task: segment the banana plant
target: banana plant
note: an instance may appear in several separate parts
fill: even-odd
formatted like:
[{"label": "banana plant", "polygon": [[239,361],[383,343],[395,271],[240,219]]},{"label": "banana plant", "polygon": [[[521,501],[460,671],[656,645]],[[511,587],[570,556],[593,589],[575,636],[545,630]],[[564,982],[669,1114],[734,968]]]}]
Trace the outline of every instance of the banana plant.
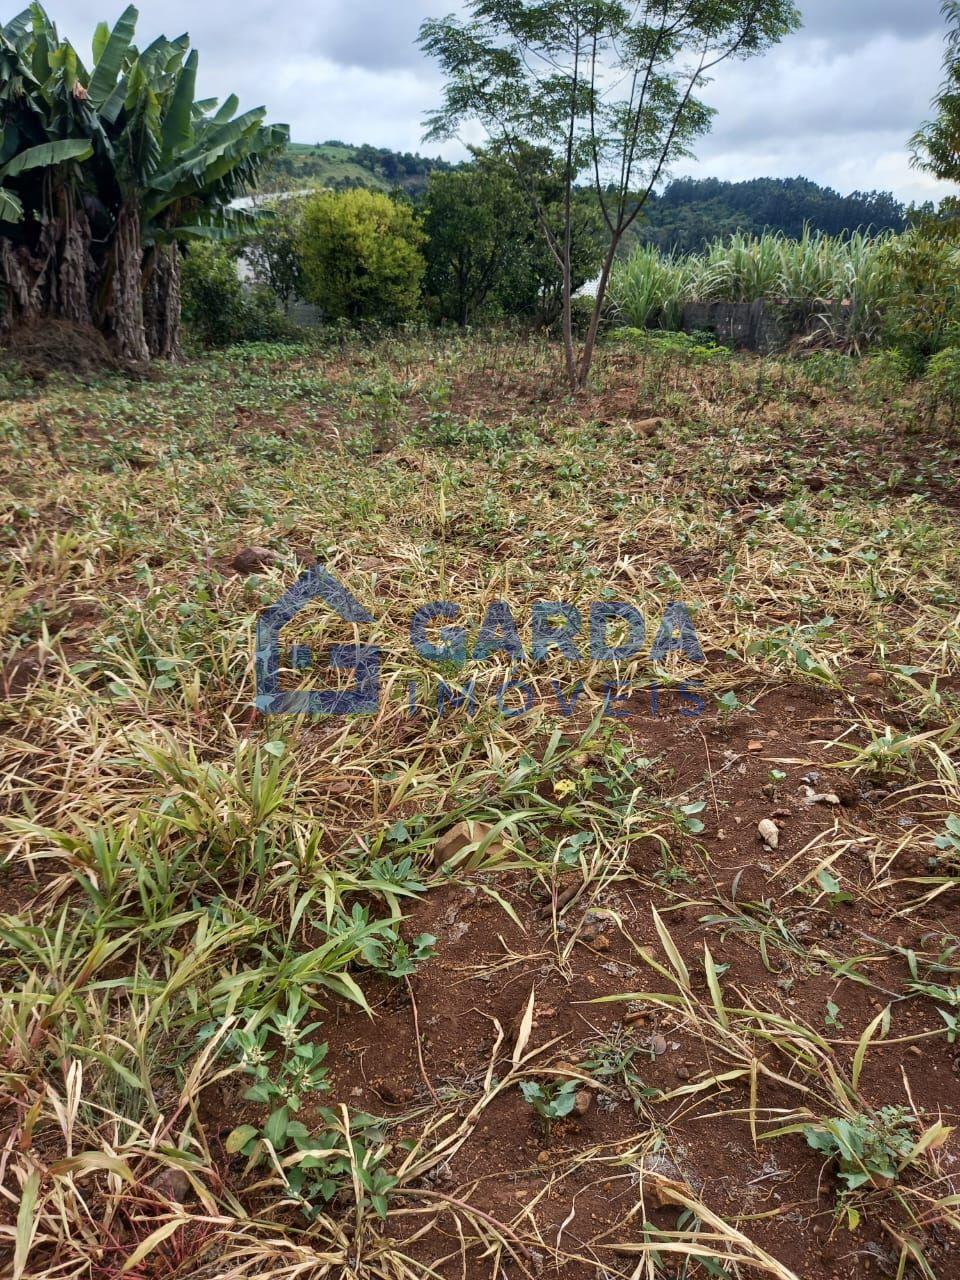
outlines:
[{"label": "banana plant", "polygon": [[[263,107],[237,115],[238,101],[196,101],[198,58],[185,35],[173,41],[161,36],[141,51],[134,42],[138,11],[130,4],[111,27],[101,22],[94,31],[89,69],[37,2],[0,29],[0,118],[4,119],[0,153],[0,284],[7,285],[7,318],[15,317],[18,299],[42,297],[42,310],[96,323],[126,359],[142,361],[150,354],[177,355],[179,323],[179,267],[181,247],[196,238],[228,238],[248,229],[252,216],[230,208],[233,200],[253,186],[266,160],[289,139],[286,126],[266,125]],[[43,276],[24,278],[40,262]]]}]

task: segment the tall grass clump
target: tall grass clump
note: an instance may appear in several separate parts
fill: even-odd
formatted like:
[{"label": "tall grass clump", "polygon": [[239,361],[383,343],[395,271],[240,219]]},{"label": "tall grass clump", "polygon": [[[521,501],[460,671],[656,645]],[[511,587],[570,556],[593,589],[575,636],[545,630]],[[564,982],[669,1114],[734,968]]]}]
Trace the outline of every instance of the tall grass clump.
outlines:
[{"label": "tall grass clump", "polygon": [[690,299],[689,291],[692,278],[692,259],[674,255],[664,255],[655,246],[641,245],[617,267],[610,288],[616,313],[622,321],[634,328],[657,327],[676,330],[681,327],[684,304]]},{"label": "tall grass clump", "polygon": [[879,338],[895,284],[888,246],[896,237],[856,232],[846,237],[833,237],[807,229],[799,239],[789,239],[780,232],[757,235],[738,233],[707,245],[702,253],[686,257],[664,256],[651,246],[640,246],[620,267],[610,288],[620,317],[631,326],[680,327],[685,302],[748,304],[763,301],[802,306],[808,317],[819,309],[826,329],[842,344],[859,349]]},{"label": "tall grass clump", "polygon": [[778,296],[781,288],[781,237],[770,235],[758,237],[736,233],[727,240],[715,240],[703,254],[694,258],[692,265],[692,297],[694,301],[704,302],[719,301],[735,303],[749,303]]}]

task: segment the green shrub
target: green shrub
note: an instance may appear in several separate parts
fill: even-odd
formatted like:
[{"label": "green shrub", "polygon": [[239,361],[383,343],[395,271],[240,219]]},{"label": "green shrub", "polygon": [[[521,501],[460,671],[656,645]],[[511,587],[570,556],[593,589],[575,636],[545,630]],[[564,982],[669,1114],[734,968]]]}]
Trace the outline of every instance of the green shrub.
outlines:
[{"label": "green shrub", "polygon": [[885,314],[884,337],[888,345],[902,351],[909,361],[913,373],[919,374],[930,357],[946,347],[960,345],[960,246],[946,231],[932,224],[914,230],[888,243],[883,250],[884,265],[890,277],[889,296]]},{"label": "green shrub", "polygon": [[688,360],[692,363],[707,362],[723,363],[732,359],[732,351],[727,347],[718,343],[714,334],[702,331],[688,333],[677,331],[661,331],[626,327],[616,330],[609,340],[621,343],[638,352],[664,358],[676,358]]},{"label": "green shrub", "polygon": [[911,363],[906,353],[895,347],[876,352],[864,360],[862,366],[864,384],[874,398],[883,401],[892,397],[903,391],[911,376]]},{"label": "green shrub", "polygon": [[236,259],[222,244],[202,242],[192,246],[183,263],[182,280],[182,313],[185,322],[195,338],[204,346],[219,347],[247,341],[272,341],[291,336],[294,330],[284,319],[271,292],[265,288],[247,292],[238,277]]},{"label": "green shrub", "polygon": [[192,246],[184,260],[182,272],[182,307],[183,319],[200,342],[208,346],[226,346],[233,341],[243,307],[243,289],[237,273],[237,261],[223,246],[215,243],[200,242]]},{"label": "green shrub", "polygon": [[248,242],[245,255],[255,279],[275,296],[284,313],[288,313],[291,302],[302,294],[302,262],[300,257],[302,233],[302,201],[294,195],[278,200],[262,211],[262,224],[259,230]]},{"label": "green shrub", "polygon": [[951,423],[955,423],[960,409],[960,346],[951,346],[939,351],[930,359],[924,379],[925,387],[932,415],[941,406],[949,409]]},{"label": "green shrub", "polygon": [[321,308],[327,319],[372,320],[394,324],[414,317],[420,305],[421,283],[426,265],[421,249],[425,237],[413,209],[382,194],[361,188],[343,193],[321,193],[309,199],[303,208],[301,249],[304,297]]}]

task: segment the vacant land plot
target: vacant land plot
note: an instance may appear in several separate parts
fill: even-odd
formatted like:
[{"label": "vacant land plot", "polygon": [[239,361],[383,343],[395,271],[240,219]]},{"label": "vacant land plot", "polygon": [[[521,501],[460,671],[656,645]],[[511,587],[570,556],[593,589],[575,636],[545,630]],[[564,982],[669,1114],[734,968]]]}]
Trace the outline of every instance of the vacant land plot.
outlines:
[{"label": "vacant land plot", "polygon": [[[0,1248],[5,1275],[45,1277],[536,1277],[958,1277],[960,1062],[960,780],[960,442],[883,363],[828,355],[760,362],[672,340],[605,347],[592,393],[575,401],[554,393],[557,350],[525,340],[430,337],[329,346],[255,347],[183,365],[146,382],[5,379],[0,424],[4,518],[0,927]],[[374,619],[359,627],[312,606],[289,637],[318,657],[333,644],[374,644],[381,652],[379,709],[356,718],[260,717],[255,708],[255,621],[319,558]],[[671,600],[688,606],[706,660],[591,662],[588,645],[533,663],[530,639],[535,602],[630,602],[654,635]],[[471,648],[490,602],[509,603],[525,653],[430,664],[411,649],[410,618],[421,604],[454,603]],[[353,681],[319,663],[283,674],[289,689]]]}]

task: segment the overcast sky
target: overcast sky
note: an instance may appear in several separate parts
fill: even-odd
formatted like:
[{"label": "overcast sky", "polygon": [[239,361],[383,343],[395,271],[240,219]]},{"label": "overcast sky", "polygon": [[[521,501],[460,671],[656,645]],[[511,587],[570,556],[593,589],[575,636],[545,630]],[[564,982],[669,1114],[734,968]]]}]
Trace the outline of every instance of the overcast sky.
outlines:
[{"label": "overcast sky", "polygon": [[[907,138],[928,114],[930,100],[941,78],[943,27],[938,0],[798,0],[806,25],[765,57],[722,67],[704,97],[719,110],[712,133],[698,145],[697,159],[677,172],[734,179],[801,174],[842,190],[888,189],[906,199],[934,197],[951,191],[909,168]],[[459,145],[422,147],[423,115],[439,102],[440,84],[434,69],[414,45],[420,21],[458,7],[455,0],[188,0],[141,0],[138,36],[141,45],[161,32],[173,37],[188,29],[200,54],[202,94],[223,97],[235,90],[245,106],[267,105],[271,119],[290,123],[293,140],[313,143],[329,139],[460,156]],[[96,20],[120,13],[122,0],[115,0],[112,15],[108,0],[48,0],[48,12],[85,55]]]}]

